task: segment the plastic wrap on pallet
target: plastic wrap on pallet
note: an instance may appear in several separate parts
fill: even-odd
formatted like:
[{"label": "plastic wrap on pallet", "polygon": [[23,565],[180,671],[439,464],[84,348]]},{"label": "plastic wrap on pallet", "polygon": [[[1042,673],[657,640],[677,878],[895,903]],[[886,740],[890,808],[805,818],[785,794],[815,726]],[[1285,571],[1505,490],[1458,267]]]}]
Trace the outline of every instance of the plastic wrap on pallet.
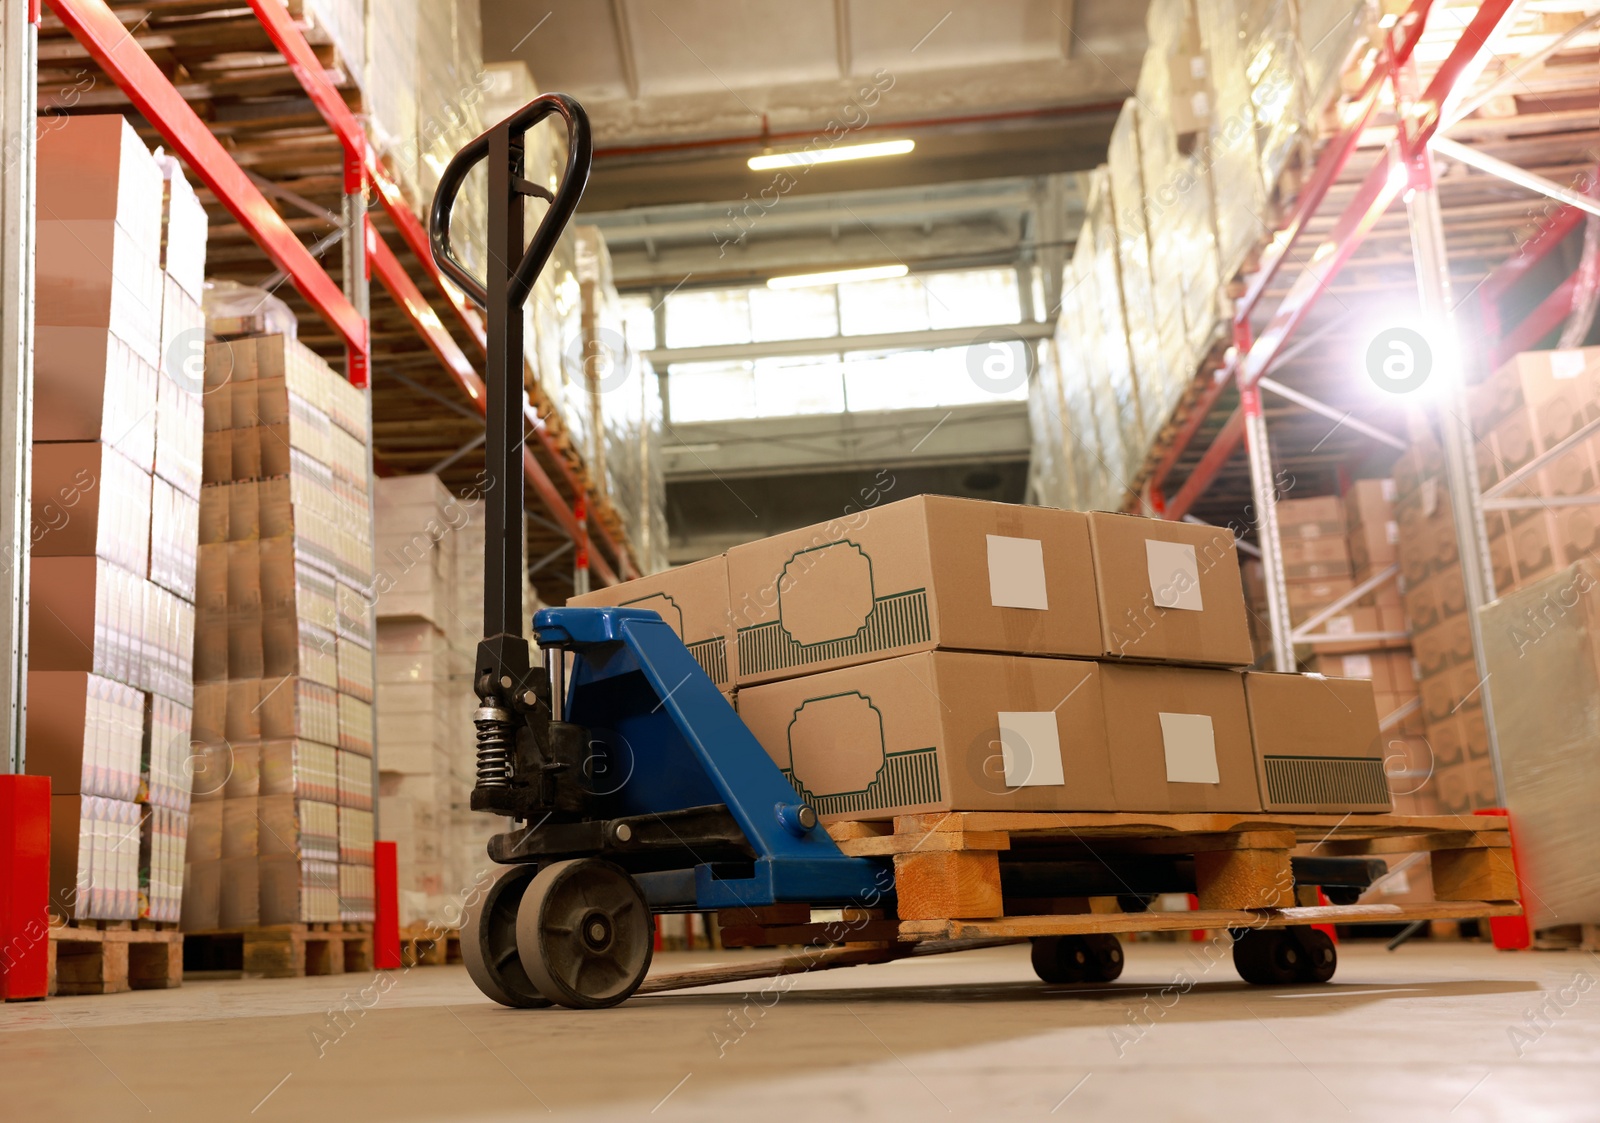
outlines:
[{"label": "plastic wrap on pallet", "polygon": [[[1139,393],[1128,343],[1127,324],[1123,309],[1117,238],[1106,167],[1102,166],[1091,175],[1086,226],[1091,231],[1094,286],[1100,331],[1097,359],[1110,398],[1102,406],[1102,417],[1109,419],[1119,432],[1122,454],[1117,474],[1124,482],[1143,458],[1146,445],[1140,412]],[[1107,418],[1106,409],[1115,411]]]},{"label": "plastic wrap on pallet", "polygon": [[1084,432],[1094,464],[1089,479],[1088,496],[1093,509],[1109,509],[1119,506],[1112,498],[1120,493],[1127,454],[1115,396],[1108,373],[1103,347],[1105,340],[1094,263],[1094,234],[1086,222],[1075,247],[1072,269],[1075,279],[1070,305],[1064,305],[1063,312],[1072,314],[1077,353],[1083,365],[1084,384],[1087,390],[1088,426]]},{"label": "plastic wrap on pallet", "polygon": [[1173,262],[1181,262],[1187,349],[1197,359],[1208,351],[1228,318],[1231,304],[1225,293],[1220,272],[1214,223],[1212,183],[1200,163],[1200,156],[1194,153],[1180,159],[1180,177],[1194,186],[1180,197],[1163,251],[1171,254]]},{"label": "plastic wrap on pallet", "polygon": [[1037,370],[1031,384],[1028,405],[1032,438],[1030,474],[1034,482],[1036,501],[1045,506],[1071,508],[1076,506],[1076,491],[1071,460],[1072,443],[1066,429],[1062,407],[1061,368],[1057,358],[1057,346],[1054,338],[1039,341]]},{"label": "plastic wrap on pallet", "polygon": [[1255,3],[1246,6],[1249,41],[1246,69],[1261,158],[1261,171],[1269,194],[1300,145],[1306,141],[1310,123],[1306,80],[1297,32],[1298,6],[1290,0],[1278,0],[1274,3]]},{"label": "plastic wrap on pallet", "polygon": [[1213,116],[1198,153],[1215,187],[1214,212],[1222,275],[1231,276],[1242,266],[1261,235],[1261,222],[1266,206],[1266,185],[1261,174],[1251,82],[1247,76],[1249,35],[1245,23],[1250,5],[1246,0],[1196,0],[1202,41],[1210,66],[1213,94]]},{"label": "plastic wrap on pallet", "polygon": [[419,200],[419,176],[415,148],[418,121],[417,70],[419,0],[385,0],[382,17],[370,21],[370,67],[365,88],[368,130],[372,144],[408,200]]},{"label": "plastic wrap on pallet", "polygon": [[1519,873],[1526,891],[1523,901],[1533,928],[1600,922],[1600,869],[1594,861],[1590,832],[1600,793],[1600,669],[1600,564],[1588,559],[1498,599],[1482,610],[1481,622],[1505,792],[1515,834]]},{"label": "plastic wrap on pallet", "polygon": [[305,35],[311,43],[328,42],[336,48],[340,70],[358,87],[364,87],[364,71],[366,36],[366,0],[301,0]]},{"label": "plastic wrap on pallet", "polygon": [[1067,443],[1068,477],[1071,485],[1070,500],[1066,505],[1073,509],[1093,509],[1096,505],[1095,482],[1104,474],[1098,467],[1092,388],[1083,349],[1084,343],[1077,328],[1080,312],[1075,287],[1076,278],[1068,266],[1064,280],[1062,304],[1056,330],[1054,350],[1058,366],[1061,401],[1061,423]]},{"label": "plastic wrap on pallet", "polygon": [[526,305],[525,314],[531,322],[526,336],[533,373],[541,390],[561,420],[572,448],[582,457],[593,439],[593,405],[581,362],[569,362],[566,357],[569,348],[581,352],[581,292],[577,274],[573,237],[570,230],[559,240]]},{"label": "plastic wrap on pallet", "polygon": [[1107,170],[1117,242],[1119,266],[1130,353],[1139,393],[1141,430],[1148,435],[1158,432],[1176,401],[1172,390],[1176,380],[1162,350],[1155,304],[1151,251],[1145,214],[1146,192],[1140,159],[1137,102],[1131,98],[1124,104],[1109,141]]},{"label": "plastic wrap on pallet", "polygon": [[1368,35],[1375,8],[1364,0],[1301,0],[1298,6],[1297,26],[1308,107],[1308,118],[1314,120],[1338,95],[1341,78],[1353,53]]},{"label": "plastic wrap on pallet", "polygon": [[1160,107],[1170,104],[1170,85],[1164,57],[1151,50],[1147,53],[1138,84],[1138,101],[1149,109],[1136,115],[1141,178],[1145,186],[1145,218],[1152,259],[1161,261],[1164,266],[1151,272],[1151,299],[1155,310],[1158,346],[1165,366],[1170,370],[1188,371],[1193,365],[1184,313],[1184,263],[1175,256],[1175,234],[1186,197],[1195,187],[1182,173],[1172,120]]}]

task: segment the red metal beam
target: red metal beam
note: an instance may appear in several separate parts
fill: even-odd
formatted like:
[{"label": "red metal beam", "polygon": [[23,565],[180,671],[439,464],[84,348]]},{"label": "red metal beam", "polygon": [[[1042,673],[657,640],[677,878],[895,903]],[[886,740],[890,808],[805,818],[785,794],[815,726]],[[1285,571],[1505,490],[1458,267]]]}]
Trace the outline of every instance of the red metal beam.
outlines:
[{"label": "red metal beam", "polygon": [[[386,243],[374,232],[371,260],[375,275],[418,327],[425,340],[480,415],[486,411],[485,385],[452,336],[445,328]],[[524,446],[523,459],[527,480],[554,519],[576,543],[586,541],[584,528],[532,452]],[[591,559],[595,570],[607,584],[617,583],[616,573],[602,556]]]},{"label": "red metal beam", "polygon": [[103,0],[49,0],[50,8],[143,115],[238,220],[276,267],[288,275],[297,289],[352,348],[366,350],[367,325],[343,293],[160,70]]},{"label": "red metal beam", "polygon": [[1240,407],[1234,410],[1178,493],[1166,503],[1165,519],[1177,521],[1185,516],[1243,442],[1245,433],[1244,410]]},{"label": "red metal beam", "polygon": [[1391,38],[1380,54],[1368,79],[1351,103],[1354,112],[1351,120],[1324,148],[1311,175],[1299,194],[1289,219],[1262,253],[1260,263],[1237,305],[1235,323],[1245,323],[1278,271],[1295,246],[1358,146],[1378,103],[1380,92],[1393,74],[1409,60],[1423,31],[1432,0],[1415,0],[1398,25],[1402,37],[1397,43]]},{"label": "red metal beam", "polygon": [[1532,349],[1547,335],[1558,328],[1573,312],[1575,299],[1578,293],[1578,273],[1576,269],[1537,306],[1523,317],[1512,331],[1504,335],[1490,353],[1490,370],[1496,369],[1514,355]]},{"label": "red metal beam", "polygon": [[1358,248],[1368,232],[1407,185],[1405,167],[1388,150],[1368,174],[1326,238],[1320,244],[1279,305],[1270,322],[1239,363],[1238,377],[1242,385],[1252,385],[1269,370],[1291,335],[1302,324],[1319,297]]}]

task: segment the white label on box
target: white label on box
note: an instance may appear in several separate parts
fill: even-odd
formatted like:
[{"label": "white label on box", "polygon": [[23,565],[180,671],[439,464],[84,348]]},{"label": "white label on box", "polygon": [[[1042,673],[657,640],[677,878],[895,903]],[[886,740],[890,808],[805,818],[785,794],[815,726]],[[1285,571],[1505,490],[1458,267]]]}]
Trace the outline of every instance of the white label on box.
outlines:
[{"label": "white label on box", "polygon": [[1052,711],[1034,712],[1003,712],[997,714],[1001,742],[1003,767],[1006,785],[1013,787],[1060,785],[1065,783],[1056,713]]},{"label": "white label on box", "polygon": [[1193,545],[1146,539],[1147,570],[1153,602],[1158,607],[1202,612],[1203,604],[1196,554]]},{"label": "white label on box", "polygon": [[1389,544],[1398,544],[1399,540],[1399,531],[1397,522],[1394,520],[1388,520],[1385,525],[1386,538]]},{"label": "white label on box", "polygon": [[1384,500],[1392,503],[1396,499],[1397,491],[1395,483],[1392,478],[1386,478],[1381,481],[1380,491]]},{"label": "white label on box", "polygon": [[1198,91],[1191,95],[1191,111],[1194,117],[1202,119],[1210,117],[1209,99],[1205,92]]},{"label": "white label on box", "polygon": [[1334,616],[1325,622],[1325,630],[1328,635],[1351,635],[1355,633],[1355,624],[1354,617],[1350,615]]},{"label": "white label on box", "polygon": [[1581,350],[1554,350],[1548,353],[1548,363],[1552,378],[1559,380],[1573,379],[1581,376],[1585,369],[1584,354]]},{"label": "white label on box", "polygon": [[1342,676],[1346,678],[1369,679],[1373,678],[1373,664],[1370,656],[1365,654],[1345,655],[1342,662]]},{"label": "white label on box", "polygon": [[1197,783],[1218,784],[1220,780],[1212,721],[1210,715],[1160,712],[1159,716],[1164,746],[1167,782],[1172,783]]},{"label": "white label on box", "polygon": [[1419,491],[1421,499],[1422,514],[1426,518],[1431,518],[1436,512],[1439,506],[1438,489],[1438,482],[1436,478],[1429,478],[1422,481]]},{"label": "white label on box", "polygon": [[991,602],[993,606],[1045,610],[1049,608],[1046,587],[1041,541],[1034,539],[987,535],[987,557]]}]

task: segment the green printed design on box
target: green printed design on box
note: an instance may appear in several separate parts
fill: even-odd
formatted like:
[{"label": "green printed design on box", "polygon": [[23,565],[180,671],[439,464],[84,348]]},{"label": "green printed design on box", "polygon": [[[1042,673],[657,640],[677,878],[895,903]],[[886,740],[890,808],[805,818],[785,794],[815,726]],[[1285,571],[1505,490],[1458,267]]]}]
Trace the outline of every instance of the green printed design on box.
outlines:
[{"label": "green printed design on box", "polygon": [[802,799],[820,814],[828,815],[893,807],[936,803],[941,799],[936,747],[886,754],[877,777],[862,791],[817,795],[807,790],[789,769],[782,770]]},{"label": "green printed design on box", "polygon": [[1382,758],[1264,756],[1268,802],[1278,804],[1308,804],[1329,803],[1390,806],[1391,800]]},{"label": "green printed design on box", "polygon": [[[882,715],[870,698],[854,690],[805,700],[796,708],[787,730],[788,766],[782,770],[801,797],[823,815],[932,803],[941,799],[936,750],[932,747],[891,753],[885,751]],[[811,789],[825,786],[830,790],[818,792]]]},{"label": "green printed design on box", "polygon": [[720,687],[726,687],[729,681],[725,638],[720,636],[698,641],[691,641],[685,636],[682,609],[672,597],[663,593],[657,593],[624,602],[618,607],[634,607],[656,611],[680,639],[713,682]]},{"label": "green printed design on box", "polygon": [[739,629],[738,656],[742,672],[761,674],[806,664],[926,643],[931,633],[925,589],[914,590],[876,599],[861,629],[848,637],[807,644],[799,643],[776,621]]},{"label": "green printed design on box", "polygon": [[690,653],[714,683],[720,687],[726,687],[728,683],[727,655],[725,637],[720,636],[686,645]]}]

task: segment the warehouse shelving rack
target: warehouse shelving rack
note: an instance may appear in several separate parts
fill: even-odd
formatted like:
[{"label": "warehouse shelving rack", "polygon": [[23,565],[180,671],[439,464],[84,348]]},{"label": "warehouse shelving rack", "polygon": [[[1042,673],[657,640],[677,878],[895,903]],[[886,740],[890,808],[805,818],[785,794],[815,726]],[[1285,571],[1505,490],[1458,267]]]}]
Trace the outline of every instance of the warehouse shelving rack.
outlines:
[{"label": "warehouse shelving rack", "polygon": [[[1519,252],[1498,264],[1469,296],[1489,337],[1499,339],[1488,358],[1491,368],[1542,339],[1572,312],[1579,282],[1576,270],[1516,325],[1501,331],[1497,299],[1539,267],[1588,214],[1600,215],[1600,204],[1529,171],[1438,135],[1517,76],[1511,64],[1464,102],[1491,55],[1495,37],[1516,6],[1515,0],[1484,0],[1424,88],[1417,93],[1415,52],[1435,3],[1416,0],[1392,27],[1363,84],[1341,109],[1342,126],[1328,139],[1285,219],[1272,234],[1234,303],[1232,344],[1223,363],[1200,385],[1163,441],[1152,451],[1136,503],[1172,520],[1188,517],[1242,443],[1247,450],[1252,512],[1265,575],[1274,670],[1295,670],[1295,644],[1314,640],[1322,623],[1397,575],[1397,566],[1376,575],[1297,627],[1291,625],[1276,512],[1278,489],[1261,394],[1269,392],[1395,449],[1407,447],[1396,435],[1267,376],[1289,354],[1291,339],[1397,198],[1404,197],[1421,312],[1437,331],[1455,337],[1455,309],[1435,167],[1437,156],[1467,165],[1561,204]],[[1503,497],[1516,481],[1504,481],[1480,496],[1462,371],[1447,371],[1448,386],[1439,402],[1448,489],[1454,509],[1468,514],[1456,521],[1478,677],[1487,679],[1477,609],[1495,596],[1483,508],[1507,509],[1529,501]],[[1392,90],[1398,122],[1392,136],[1307,258],[1308,231],[1329,220],[1335,188],[1375,121],[1380,94]],[[1306,259],[1259,334],[1252,333],[1252,317],[1295,252]],[[1600,20],[1596,16],[1567,31],[1520,64],[1536,66]],[[1482,690],[1498,793],[1505,800],[1487,683]],[[1198,446],[1204,449],[1170,499],[1163,491],[1178,465]],[[1230,388],[1239,402],[1218,426],[1218,410]],[[1386,633],[1338,638],[1380,641],[1392,638]],[[1539,458],[1539,467],[1561,453],[1565,446]],[[1208,444],[1197,445],[1202,429],[1212,430]],[[1316,343],[1314,332],[1296,346]]]},{"label": "warehouse shelving rack", "polygon": [[[483,321],[459,290],[441,275],[429,257],[423,224],[370,144],[361,125],[283,0],[248,0],[250,11],[343,151],[345,284],[342,292],[264,196],[262,189],[215,137],[141,45],[136,34],[104,0],[47,0],[47,7],[238,222],[312,309],[338,333],[345,346],[349,376],[366,387],[373,355],[366,290],[373,275],[465,399],[454,412],[484,413],[483,385],[471,359],[446,325],[447,318],[481,353],[485,343]],[[573,465],[540,411],[530,404],[524,407],[531,443],[546,452],[542,458],[526,447],[523,470],[542,510],[533,517],[573,541],[600,581],[607,584],[638,574],[627,546],[579,467]],[[426,296],[366,211],[369,191],[430,287],[449,308],[440,310]]]}]

